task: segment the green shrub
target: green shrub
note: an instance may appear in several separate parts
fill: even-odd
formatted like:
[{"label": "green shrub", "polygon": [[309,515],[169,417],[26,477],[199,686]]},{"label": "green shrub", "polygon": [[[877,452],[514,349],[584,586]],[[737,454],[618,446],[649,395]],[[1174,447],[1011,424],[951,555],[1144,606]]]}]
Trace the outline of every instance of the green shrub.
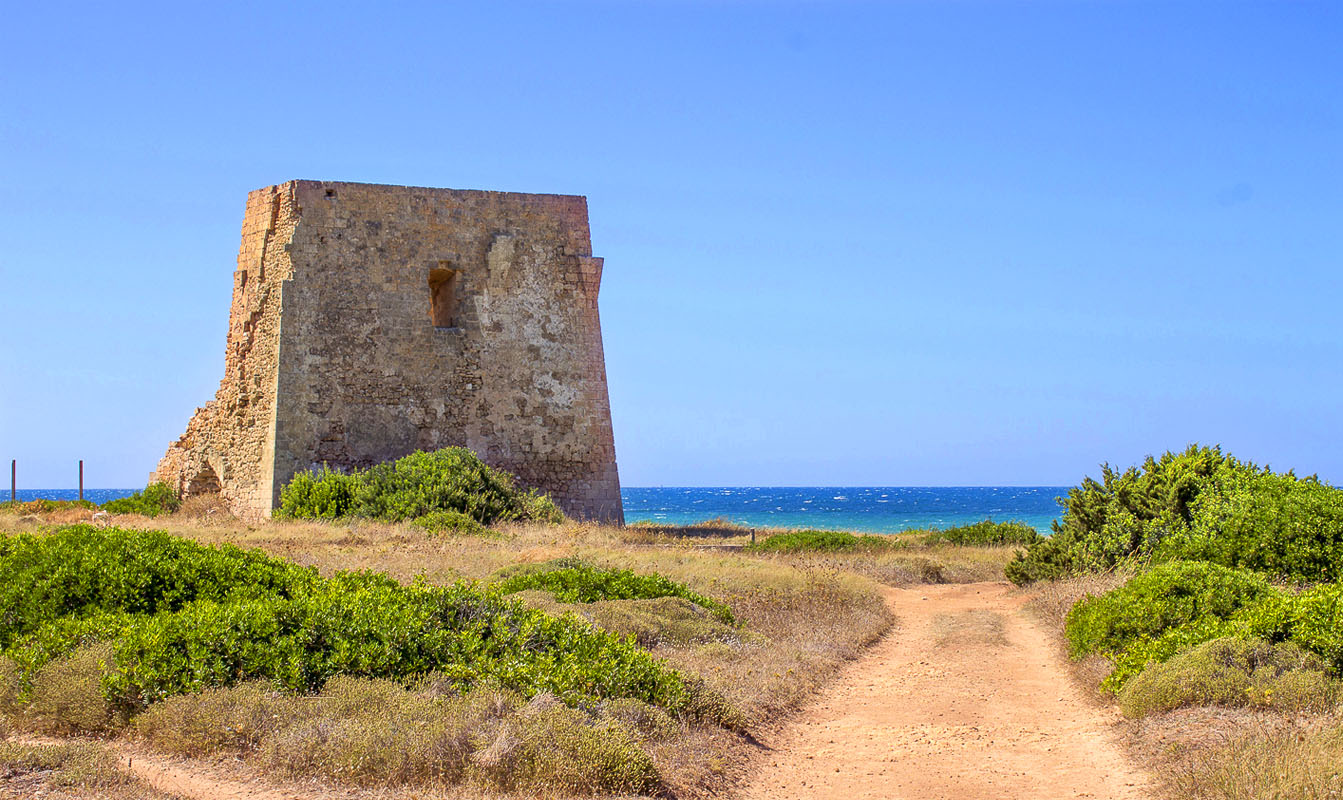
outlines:
[{"label": "green shrub", "polygon": [[943,542],[962,546],[975,545],[1031,545],[1041,538],[1039,533],[1035,528],[1020,522],[996,522],[987,519],[977,523],[934,531],[927,535],[924,540],[930,543]]},{"label": "green shrub", "polygon": [[65,656],[79,648],[115,639],[135,620],[135,616],[119,611],[99,611],[80,617],[62,617],[45,623],[34,632],[17,638],[6,651],[19,669],[25,694],[31,686],[32,675],[52,661]]},{"label": "green shrub", "polygon": [[905,546],[896,537],[880,535],[869,535],[857,536],[848,532],[815,530],[802,530],[778,534],[763,538],[746,546],[745,550],[751,552],[824,552],[880,551]]},{"label": "green shrub", "polygon": [[1291,711],[1310,709],[1322,710],[1331,705],[1337,690],[1321,660],[1290,643],[1273,644],[1263,640],[1224,637],[1208,641],[1176,655],[1164,663],[1153,663],[1126,683],[1118,696],[1121,708],[1130,718],[1191,705],[1268,707]]},{"label": "green shrub", "polygon": [[1214,491],[1205,492],[1196,504],[1190,527],[1181,529],[1159,545],[1156,557],[1202,560],[1263,572],[1298,581],[1337,581],[1343,578],[1343,492],[1312,478],[1299,479],[1291,474],[1229,470],[1220,475]]},{"label": "green shrub", "polygon": [[1065,631],[1073,657],[1097,652],[1112,658],[1137,643],[1158,638],[1170,630],[1207,618],[1227,621],[1239,610],[1274,592],[1266,580],[1257,575],[1204,562],[1177,561],[1159,565],[1132,578],[1122,586],[1098,597],[1088,596],[1077,603],[1067,615]]},{"label": "green shrub", "polygon": [[68,617],[66,634],[84,636],[77,619],[114,612],[137,615],[177,609],[196,599],[220,600],[241,595],[287,595],[316,579],[316,571],[228,545],[207,547],[158,531],[145,531],[75,525],[39,537],[27,534],[0,537],[0,648],[7,648],[20,637],[36,632],[45,625]]},{"label": "green shrub", "polygon": [[1110,568],[1127,561],[1201,560],[1262,571],[1286,579],[1310,581],[1343,579],[1343,492],[1312,478],[1298,478],[1291,473],[1277,474],[1209,448],[1192,446],[1180,454],[1166,453],[1159,459],[1148,458],[1142,466],[1119,472],[1103,465],[1101,482],[1087,478],[1064,499],[1064,518],[1054,523],[1052,535],[1033,544],[1006,566],[1007,578],[1018,584]]},{"label": "green shrub", "polygon": [[523,491],[514,486],[512,475],[485,465],[472,450],[456,447],[429,452],[419,452],[365,470],[345,474],[323,467],[320,472],[302,471],[281,489],[281,504],[274,514],[279,518],[336,518],[355,516],[395,522],[420,519],[446,512],[456,512],[484,525],[513,520],[559,523],[564,517],[550,499],[534,490]]},{"label": "green shrub", "polygon": [[590,603],[601,600],[652,599],[666,597],[684,598],[707,610],[724,623],[733,624],[735,619],[728,607],[659,574],[637,574],[630,570],[600,568],[575,559],[562,559],[557,561],[511,568],[498,574],[496,587],[504,595],[536,588],[553,593],[557,600],[567,603]]},{"label": "green shrub", "polygon": [[280,506],[274,511],[274,517],[288,519],[334,519],[353,515],[355,506],[355,495],[360,486],[360,476],[353,474],[347,474],[331,470],[325,463],[319,471],[304,470],[295,474],[281,490]]},{"label": "green shrub", "polygon": [[112,513],[121,514],[133,513],[149,517],[155,517],[161,514],[174,512],[180,507],[181,501],[176,491],[167,483],[160,482],[152,484],[128,497],[115,499],[103,504],[102,508]]}]

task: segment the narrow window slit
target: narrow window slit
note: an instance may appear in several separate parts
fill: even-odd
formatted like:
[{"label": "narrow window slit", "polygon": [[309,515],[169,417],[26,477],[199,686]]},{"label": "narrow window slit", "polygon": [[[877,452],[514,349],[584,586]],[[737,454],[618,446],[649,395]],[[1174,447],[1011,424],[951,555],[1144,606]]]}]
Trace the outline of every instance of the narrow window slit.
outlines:
[{"label": "narrow window slit", "polygon": [[429,270],[428,282],[430,291],[431,317],[433,326],[439,328],[451,328],[456,326],[457,282],[458,275],[457,270],[441,267]]}]

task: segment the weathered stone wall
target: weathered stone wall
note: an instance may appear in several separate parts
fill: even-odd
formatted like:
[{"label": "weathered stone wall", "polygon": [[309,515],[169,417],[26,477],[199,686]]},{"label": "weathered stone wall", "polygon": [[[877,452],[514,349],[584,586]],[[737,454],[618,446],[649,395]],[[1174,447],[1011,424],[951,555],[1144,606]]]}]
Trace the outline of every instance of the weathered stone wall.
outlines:
[{"label": "weathered stone wall", "polygon": [[591,255],[585,198],[298,181],[249,195],[231,317],[226,375],[214,402],[201,409],[155,473],[186,491],[209,464],[236,514],[265,514],[277,502],[279,489],[295,472],[324,462],[338,468],[366,467],[417,450],[462,445],[477,451],[488,463],[516,473],[524,484],[546,490],[570,515],[618,522],[623,520],[608,403],[597,301],[603,262]]}]

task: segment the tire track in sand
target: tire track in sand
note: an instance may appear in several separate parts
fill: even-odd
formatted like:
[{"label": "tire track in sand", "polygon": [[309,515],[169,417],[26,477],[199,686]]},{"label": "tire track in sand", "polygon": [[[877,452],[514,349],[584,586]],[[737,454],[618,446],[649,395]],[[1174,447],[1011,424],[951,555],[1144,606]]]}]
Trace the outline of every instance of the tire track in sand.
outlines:
[{"label": "tire track in sand", "polygon": [[[1112,738],[1113,717],[1088,702],[1070,680],[1065,667],[1045,633],[1020,611],[1023,601],[1004,582],[883,589],[888,605],[899,618],[895,630],[849,667],[810,706],[766,744],[773,749],[760,755],[753,779],[742,796],[748,800],[906,798],[910,800],[1054,800],[1061,799],[1135,800],[1148,797],[1149,777],[1128,761]],[[1000,635],[947,637],[948,621],[992,621]]]}]

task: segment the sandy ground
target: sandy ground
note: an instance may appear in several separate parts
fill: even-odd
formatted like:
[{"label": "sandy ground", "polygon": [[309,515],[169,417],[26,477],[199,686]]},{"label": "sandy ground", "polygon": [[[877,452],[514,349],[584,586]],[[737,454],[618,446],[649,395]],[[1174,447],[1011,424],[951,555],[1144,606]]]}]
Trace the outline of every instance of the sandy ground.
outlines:
[{"label": "sandy ground", "polygon": [[799,798],[904,798],[924,800],[1053,800],[1057,798],[1131,799],[1148,797],[1149,778],[1123,756],[1112,731],[1116,716],[1088,702],[1072,684],[1059,655],[1043,631],[1021,611],[1022,599],[1012,594],[1007,583],[981,583],[886,589],[887,602],[899,619],[896,630],[854,663],[780,733],[770,739],[744,797],[753,800]]}]

